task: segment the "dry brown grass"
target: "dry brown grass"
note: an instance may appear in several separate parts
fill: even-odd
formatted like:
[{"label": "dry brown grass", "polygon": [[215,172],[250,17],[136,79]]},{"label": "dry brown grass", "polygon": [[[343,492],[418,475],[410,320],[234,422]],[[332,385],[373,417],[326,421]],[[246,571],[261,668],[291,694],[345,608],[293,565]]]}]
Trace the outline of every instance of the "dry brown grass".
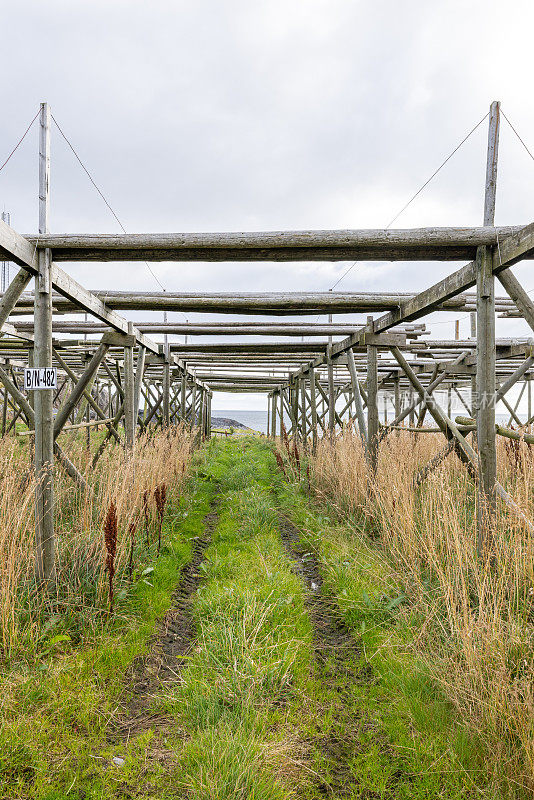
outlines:
[{"label": "dry brown grass", "polygon": [[[332,445],[326,440],[320,443],[316,457],[311,459],[313,483],[347,512],[366,515],[368,528],[388,556],[393,579],[405,589],[409,599],[406,614],[416,613],[421,626],[414,633],[412,646],[422,655],[436,680],[487,749],[496,774],[507,775],[510,783],[534,788],[534,580],[532,540],[524,526],[500,503],[495,526],[495,560],[480,564],[476,556],[475,494],[473,483],[456,457],[452,456],[415,492],[412,475],[444,445],[442,436],[395,433],[382,443],[376,482],[368,481],[360,438],[348,430]],[[526,444],[512,448],[500,439],[498,446],[499,478],[531,520],[534,516],[534,460]]]},{"label": "dry brown grass", "polygon": [[[116,505],[118,529],[115,563],[117,573],[124,571],[129,562],[132,524],[138,525],[138,535],[141,539],[143,497],[145,490],[151,499],[156,488],[166,483],[171,497],[178,494],[192,451],[192,435],[181,427],[168,432],[138,439],[133,456],[128,458],[120,447],[109,446],[95,468],[91,469],[91,458],[85,447],[85,437],[73,435],[62,437],[62,447],[86,478],[91,490],[82,493],[57,466],[55,492],[58,578],[55,598],[48,595],[46,601],[57,606],[71,603],[76,612],[83,611],[84,603],[104,606],[106,558],[102,523],[112,500]],[[28,445],[17,440],[4,438],[0,443],[0,641],[3,658],[9,658],[39,638],[39,592],[33,581],[34,526],[33,509],[34,484],[31,475]]]}]

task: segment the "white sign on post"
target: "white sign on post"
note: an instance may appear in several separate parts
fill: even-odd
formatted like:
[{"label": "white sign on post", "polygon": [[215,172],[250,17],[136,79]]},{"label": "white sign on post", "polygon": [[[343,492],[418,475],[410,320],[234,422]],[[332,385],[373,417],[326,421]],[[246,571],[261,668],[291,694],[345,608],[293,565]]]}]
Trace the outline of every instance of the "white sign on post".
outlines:
[{"label": "white sign on post", "polygon": [[24,368],[24,388],[26,391],[42,389],[57,389],[57,368]]}]

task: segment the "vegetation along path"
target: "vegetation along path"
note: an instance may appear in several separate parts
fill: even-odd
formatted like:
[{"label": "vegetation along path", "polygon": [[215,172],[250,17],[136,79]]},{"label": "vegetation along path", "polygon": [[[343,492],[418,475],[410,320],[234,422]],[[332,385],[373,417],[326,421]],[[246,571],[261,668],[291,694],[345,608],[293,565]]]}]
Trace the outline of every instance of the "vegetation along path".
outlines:
[{"label": "vegetation along path", "polygon": [[294,465],[279,469],[271,444],[253,437],[208,442],[197,454],[185,492],[169,511],[160,556],[118,604],[116,616],[89,648],[55,655],[27,675],[11,673],[17,704],[5,704],[0,735],[1,798],[152,798],[284,800],[288,798],[498,798],[485,783],[484,768],[449,707],[404,645],[397,610],[404,598],[386,583],[377,551],[323,505],[311,501]]}]

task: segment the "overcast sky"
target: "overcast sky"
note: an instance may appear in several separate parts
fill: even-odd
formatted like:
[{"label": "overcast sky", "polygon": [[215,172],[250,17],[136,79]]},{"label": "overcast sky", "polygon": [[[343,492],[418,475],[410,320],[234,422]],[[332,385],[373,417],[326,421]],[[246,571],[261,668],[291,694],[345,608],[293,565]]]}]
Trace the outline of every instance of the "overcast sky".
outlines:
[{"label": "overcast sky", "polygon": [[[531,100],[533,3],[527,1],[429,0],[198,0],[194,2],[117,0],[4,0],[0,5],[2,41],[0,164],[20,137],[43,99],[50,103],[54,115],[130,232],[384,227],[455,146],[485,114],[495,98],[534,153],[534,105]],[[348,264],[161,264],[152,267],[168,291],[327,290],[345,270]],[[427,225],[480,225],[482,218],[487,123],[483,124],[395,224],[397,228]],[[51,232],[117,232],[118,226],[55,129],[52,138]],[[534,220],[534,163],[502,120],[496,224],[523,224]],[[12,225],[23,233],[37,230],[37,128],[36,124],[0,176],[0,206],[12,214]],[[358,263],[339,287],[348,290],[420,290],[455,268],[454,264]],[[159,290],[144,263],[108,265],[68,265],[67,269],[89,288]],[[260,398],[218,397],[217,408],[263,407]],[[434,315],[436,336],[453,336],[453,315]],[[527,289],[534,288],[530,262],[516,271]],[[507,322],[501,335],[528,333],[523,322]],[[468,319],[462,318],[461,335],[468,335]]]}]

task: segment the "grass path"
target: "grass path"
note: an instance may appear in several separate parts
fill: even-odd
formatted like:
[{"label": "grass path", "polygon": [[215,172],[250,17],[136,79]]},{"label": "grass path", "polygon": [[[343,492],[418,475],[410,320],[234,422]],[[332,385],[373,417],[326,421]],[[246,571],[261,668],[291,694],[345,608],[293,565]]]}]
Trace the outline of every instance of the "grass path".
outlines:
[{"label": "grass path", "polygon": [[403,653],[393,604],[380,583],[380,565],[351,534],[319,508],[313,508],[298,488],[283,481],[269,445],[252,438],[209,442],[197,458],[187,493],[174,513],[173,526],[152,577],[129,602],[127,622],[117,623],[108,640],[95,643],[92,654],[76,653],[50,661],[40,680],[38,713],[30,681],[20,681],[14,702],[3,708],[0,756],[0,797],[39,800],[135,798],[198,800],[313,800],[327,797],[396,800],[407,798],[498,798],[484,783],[482,768],[446,705]]}]

